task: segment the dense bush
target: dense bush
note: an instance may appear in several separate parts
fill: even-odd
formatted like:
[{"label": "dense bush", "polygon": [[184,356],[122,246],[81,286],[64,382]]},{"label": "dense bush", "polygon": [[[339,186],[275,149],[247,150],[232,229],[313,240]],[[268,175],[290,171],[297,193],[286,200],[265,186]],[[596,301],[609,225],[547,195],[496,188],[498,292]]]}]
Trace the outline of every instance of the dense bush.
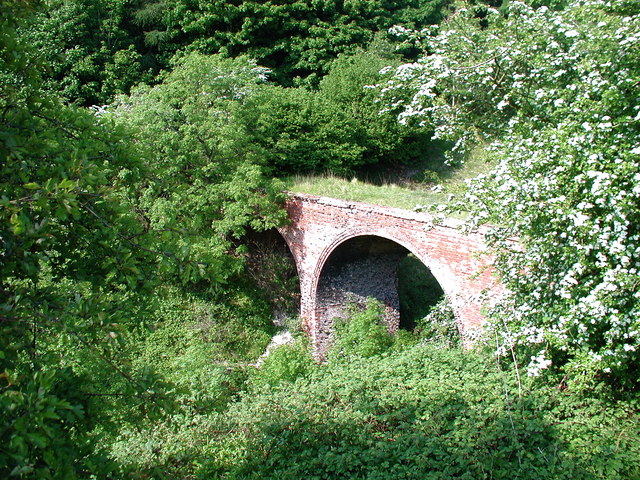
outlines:
[{"label": "dense bush", "polygon": [[133,18],[137,3],[126,0],[53,0],[45,2],[30,2],[34,4],[39,3],[47,7],[38,9],[35,20],[21,30],[21,40],[34,46],[50,66],[44,76],[46,86],[70,101],[87,106],[96,104],[100,105],[112,100],[115,95],[129,92],[131,87],[143,81],[151,81],[158,72],[159,62],[166,64],[168,57],[157,46],[145,44],[142,25]]},{"label": "dense bush", "polygon": [[372,52],[359,52],[351,56],[341,56],[334,62],[330,71],[320,83],[318,90],[309,90],[301,88],[285,88],[273,85],[260,89],[249,101],[249,105],[243,111],[247,132],[262,149],[262,164],[276,175],[316,171],[349,174],[378,163],[397,164],[419,157],[425,148],[424,139],[427,134],[410,127],[399,125],[392,113],[381,114],[376,92],[369,87],[386,78],[378,72],[390,61]]},{"label": "dense bush", "polygon": [[[454,478],[559,479],[634,478],[640,474],[640,426],[636,401],[610,401],[598,391],[588,393],[549,386],[537,379],[519,379],[514,370],[501,370],[500,362],[480,351],[463,350],[430,343],[396,349],[367,347],[373,343],[364,339],[361,348],[349,337],[354,330],[363,333],[362,323],[381,326],[372,306],[369,311],[356,314],[353,330],[338,329],[337,344],[350,344],[349,355],[330,356],[328,364],[313,364],[303,343],[279,347],[256,374],[252,374],[251,389],[222,411],[205,414],[194,407],[166,417],[139,433],[128,432],[116,445],[119,460],[138,470],[191,478],[276,479],[318,478],[443,479]],[[383,329],[375,337],[393,338]]]},{"label": "dense bush", "polygon": [[[244,155],[227,162],[204,161],[193,154],[214,145],[193,139],[207,129],[198,130],[202,104],[190,103],[188,90],[180,97],[180,70],[176,71],[171,85],[172,103],[162,105],[160,96],[130,106],[130,115],[158,115],[147,128],[155,127],[166,147],[174,147],[175,161],[149,155],[150,150],[109,119],[66,104],[48,91],[42,73],[47,67],[31,47],[20,42],[17,29],[28,23],[31,3],[8,1],[0,11],[0,126],[0,309],[0,441],[0,475],[27,478],[67,478],[116,475],[119,465],[103,460],[110,440],[121,429],[146,425],[181,402],[183,397],[204,409],[223,406],[236,388],[219,368],[207,379],[204,365],[214,349],[228,361],[232,354],[245,358],[259,355],[268,341],[268,313],[256,294],[235,295],[232,287],[212,298],[214,286],[242,271],[242,262],[234,247],[247,226],[275,225],[284,217],[275,200],[279,193],[265,194],[269,184]],[[133,340],[139,340],[150,318],[157,314],[154,298],[163,286],[168,287],[174,283],[200,291],[225,307],[210,307],[210,315],[218,315],[226,321],[211,322],[200,338],[187,328],[175,333],[193,342],[187,352],[167,352],[174,362],[190,360],[191,375],[181,375],[179,381],[153,368],[154,358],[135,362],[130,351]],[[210,98],[223,103],[222,94],[234,95],[248,85],[237,79],[250,67],[229,74]],[[181,139],[201,145],[188,154],[168,131],[181,123],[169,114],[185,115]],[[210,197],[183,197],[190,188]],[[200,394],[211,386],[219,386],[222,393]],[[211,122],[217,135],[227,124]],[[202,244],[195,241],[203,229],[208,233]],[[188,171],[197,164],[205,170]]]},{"label": "dense bush", "polygon": [[[396,354],[379,357],[352,357],[349,363],[340,362],[317,368],[315,375],[244,397],[224,415],[212,421],[211,432],[221,431],[204,456],[197,476],[201,478],[270,479],[296,478],[439,479],[455,478],[556,479],[635,478],[640,472],[638,414],[627,404],[611,404],[596,397],[582,398],[571,393],[539,386],[519,396],[516,379],[485,357],[471,352],[417,346]],[[620,421],[628,427],[620,432]]]},{"label": "dense bush", "polygon": [[369,357],[381,354],[388,350],[393,343],[393,337],[388,333],[388,329],[383,320],[384,305],[374,299],[368,298],[365,310],[360,311],[357,304],[351,305],[349,317],[343,320],[336,320],[334,327],[334,338],[331,346],[330,357],[334,359],[349,358],[353,356],[364,357]]},{"label": "dense bush", "polygon": [[311,353],[308,340],[301,338],[296,338],[294,343],[281,345],[272,350],[252,376],[251,380],[253,388],[268,385],[274,386],[283,383],[293,383],[297,378],[306,376],[311,373],[316,365]]},{"label": "dense bush", "polygon": [[488,238],[497,251],[497,267],[510,294],[497,311],[502,353],[516,343],[531,375],[558,366],[573,379],[608,378],[612,384],[636,388],[640,356],[639,327],[640,206],[637,182],[640,178],[640,123],[638,79],[640,74],[640,11],[638,2],[623,0],[608,2],[577,0],[557,12],[544,7],[535,10],[521,2],[512,2],[504,14],[488,8],[481,22],[473,9],[460,8],[443,26],[417,36],[429,53],[413,64],[401,65],[385,91],[394,109],[402,106],[401,121],[416,121],[436,131],[436,136],[454,141],[459,152],[467,145],[487,140],[496,169],[474,182],[467,198],[475,212],[474,222],[492,223],[494,227]]}]

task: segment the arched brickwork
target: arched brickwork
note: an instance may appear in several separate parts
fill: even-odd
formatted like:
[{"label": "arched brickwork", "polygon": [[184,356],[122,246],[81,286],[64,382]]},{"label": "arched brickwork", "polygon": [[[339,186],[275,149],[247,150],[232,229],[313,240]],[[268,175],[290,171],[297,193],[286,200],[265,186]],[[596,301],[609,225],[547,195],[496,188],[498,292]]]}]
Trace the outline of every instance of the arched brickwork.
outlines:
[{"label": "arched brickwork", "polygon": [[410,252],[406,248],[390,239],[374,235],[354,235],[327,249],[329,256],[320,260],[316,274],[315,290],[312,294],[315,298],[316,322],[315,326],[316,344],[319,354],[323,354],[323,347],[328,346],[335,317],[345,318],[346,314],[346,304],[353,303],[364,307],[366,298],[372,297],[380,301],[384,307],[384,318],[390,332],[394,332],[400,327],[400,298],[398,290],[398,268],[401,262]]},{"label": "arched brickwork", "polygon": [[429,268],[452,304],[463,338],[468,337],[469,332],[481,326],[484,319],[481,309],[486,292],[497,296],[501,290],[489,268],[490,258],[483,252],[485,248],[482,233],[465,235],[459,229],[461,222],[450,219],[436,225],[430,215],[403,210],[309,195],[295,194],[288,199],[286,206],[291,222],[280,230],[295,259],[300,279],[301,315],[305,326],[317,348],[324,319],[320,318],[317,302],[318,283],[327,260],[338,246],[351,239],[361,236],[373,236],[391,240],[412,253]]}]

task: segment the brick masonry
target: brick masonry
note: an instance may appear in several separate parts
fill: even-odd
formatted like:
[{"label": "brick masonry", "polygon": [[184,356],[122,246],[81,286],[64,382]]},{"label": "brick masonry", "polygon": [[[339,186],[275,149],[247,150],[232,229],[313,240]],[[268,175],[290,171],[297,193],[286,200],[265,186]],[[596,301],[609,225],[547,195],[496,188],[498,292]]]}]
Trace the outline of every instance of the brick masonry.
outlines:
[{"label": "brick masonry", "polygon": [[452,219],[436,224],[431,215],[393,208],[302,194],[294,194],[289,197],[286,206],[291,223],[280,230],[291,251],[297,266],[300,283],[301,302],[300,308],[304,326],[312,338],[317,351],[321,354],[326,346],[326,329],[331,319],[326,318],[318,293],[323,268],[337,247],[354,237],[373,236],[393,241],[412,253],[430,269],[453,307],[463,339],[468,339],[472,331],[480,327],[485,320],[480,308],[487,299],[499,295],[503,290],[492,273],[490,256],[485,252],[484,235],[480,232],[465,234],[460,231],[462,222]]}]

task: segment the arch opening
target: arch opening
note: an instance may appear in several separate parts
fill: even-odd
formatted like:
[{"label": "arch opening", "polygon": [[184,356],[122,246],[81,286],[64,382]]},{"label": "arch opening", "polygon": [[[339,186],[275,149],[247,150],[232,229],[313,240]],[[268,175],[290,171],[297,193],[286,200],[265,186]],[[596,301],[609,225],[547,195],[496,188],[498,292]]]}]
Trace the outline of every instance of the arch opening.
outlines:
[{"label": "arch opening", "polygon": [[413,330],[420,319],[427,315],[430,308],[444,298],[443,289],[427,267],[405,247],[392,240],[373,235],[361,235],[346,240],[337,246],[329,255],[320,273],[316,293],[317,331],[317,339],[320,344],[329,345],[334,319],[348,317],[348,304],[364,310],[367,297],[372,297],[384,304],[384,315],[390,331],[393,332],[399,329]]},{"label": "arch opening", "polygon": [[261,232],[252,231],[245,236],[244,242],[247,246],[246,263],[246,270],[255,284],[264,294],[272,307],[274,324],[282,327],[287,319],[298,316],[300,312],[300,286],[297,266],[293,255],[287,243],[279,231],[274,228]]},{"label": "arch opening", "polygon": [[400,263],[397,270],[399,302],[400,306],[400,323],[399,328],[404,330],[413,331],[427,315],[445,299],[445,293],[430,269],[413,254],[408,254]]}]

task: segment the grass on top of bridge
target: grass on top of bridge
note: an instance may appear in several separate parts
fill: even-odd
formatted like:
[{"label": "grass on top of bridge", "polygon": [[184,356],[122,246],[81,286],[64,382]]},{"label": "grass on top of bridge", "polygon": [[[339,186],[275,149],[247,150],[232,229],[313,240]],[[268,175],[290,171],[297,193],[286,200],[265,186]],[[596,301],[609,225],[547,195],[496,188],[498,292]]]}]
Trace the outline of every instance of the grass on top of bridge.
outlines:
[{"label": "grass on top of bridge", "polygon": [[467,188],[466,181],[488,171],[490,167],[484,149],[476,149],[465,163],[458,167],[449,167],[440,162],[427,162],[419,166],[405,167],[399,172],[378,174],[372,179],[360,176],[345,178],[330,173],[292,176],[283,179],[288,191],[362,202],[411,210],[419,207],[442,204],[449,204],[462,196]]}]

